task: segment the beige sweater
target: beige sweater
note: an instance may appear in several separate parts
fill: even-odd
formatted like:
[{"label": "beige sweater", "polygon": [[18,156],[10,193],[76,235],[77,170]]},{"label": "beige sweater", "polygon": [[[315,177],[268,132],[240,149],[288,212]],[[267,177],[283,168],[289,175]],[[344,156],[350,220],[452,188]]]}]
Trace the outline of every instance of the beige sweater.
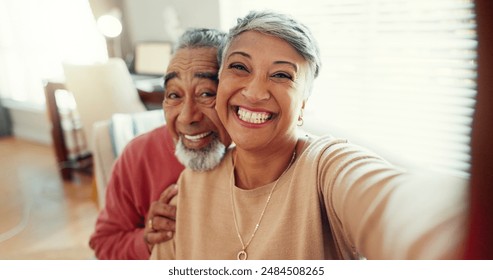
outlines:
[{"label": "beige sweater", "polygon": [[[436,176],[424,176],[404,173],[372,153],[359,147],[331,137],[323,137],[307,145],[289,170],[280,178],[257,232],[247,249],[248,259],[433,259],[460,258],[460,250],[464,235],[467,200],[467,188],[465,180]],[[179,188],[176,235],[173,240],[155,246],[150,259],[235,259],[242,247],[235,228],[232,206],[232,191],[235,199],[236,214],[241,235],[246,244],[249,240],[265,204],[273,183],[249,191],[232,186],[232,154],[230,150],[217,168],[209,172],[199,173],[185,169],[179,180]]]}]

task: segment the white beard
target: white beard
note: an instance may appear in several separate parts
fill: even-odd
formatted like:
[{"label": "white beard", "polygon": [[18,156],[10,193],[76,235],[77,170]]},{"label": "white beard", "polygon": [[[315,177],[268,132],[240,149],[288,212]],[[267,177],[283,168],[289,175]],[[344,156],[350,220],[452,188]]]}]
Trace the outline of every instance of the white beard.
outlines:
[{"label": "white beard", "polygon": [[186,167],[191,169],[195,171],[207,171],[212,169],[216,167],[221,161],[226,151],[225,144],[221,143],[218,137],[214,135],[214,139],[208,145],[201,149],[196,150],[188,148],[183,145],[181,136],[176,145],[175,154],[180,163],[182,163]]}]

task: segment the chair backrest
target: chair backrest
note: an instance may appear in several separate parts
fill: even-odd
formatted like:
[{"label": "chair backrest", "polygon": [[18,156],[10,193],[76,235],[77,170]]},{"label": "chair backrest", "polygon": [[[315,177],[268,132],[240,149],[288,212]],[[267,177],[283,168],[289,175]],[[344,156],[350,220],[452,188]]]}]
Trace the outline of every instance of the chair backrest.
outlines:
[{"label": "chair backrest", "polygon": [[164,114],[163,110],[152,110],[150,111],[142,112],[131,114],[114,114],[111,119],[96,122],[93,127],[93,149],[94,167],[97,193],[99,206],[103,207],[105,203],[106,189],[110,179],[113,166],[116,159],[122,152],[125,146],[135,137],[165,124]]},{"label": "chair backrest", "polygon": [[85,136],[89,144],[89,149],[92,150],[92,126],[96,121],[109,119],[114,113],[133,113],[146,111],[144,104],[140,101],[139,96],[127,67],[123,60],[119,58],[111,58],[106,61],[107,62],[87,65],[64,64],[65,80],[66,87],[74,96],[83,126]]}]

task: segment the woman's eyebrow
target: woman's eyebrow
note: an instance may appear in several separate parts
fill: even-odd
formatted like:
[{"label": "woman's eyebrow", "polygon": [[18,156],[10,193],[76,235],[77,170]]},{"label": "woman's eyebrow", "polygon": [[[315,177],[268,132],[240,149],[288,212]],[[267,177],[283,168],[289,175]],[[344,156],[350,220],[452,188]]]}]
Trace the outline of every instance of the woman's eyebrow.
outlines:
[{"label": "woman's eyebrow", "polygon": [[251,58],[251,56],[247,53],[240,51],[234,51],[236,52],[232,52],[228,57],[229,58],[234,55],[239,55],[249,58]]},{"label": "woman's eyebrow", "polygon": [[297,64],[287,61],[274,61],[273,65],[274,64],[286,64],[292,66],[294,68],[295,72],[298,72],[298,68]]},{"label": "woman's eyebrow", "polygon": [[[287,64],[292,66],[297,73],[298,71],[298,66],[294,63],[287,61],[279,60],[281,61],[274,61],[273,64]],[[238,55],[243,56],[249,58],[251,58],[251,56],[247,53],[240,51],[234,51],[236,52],[232,52],[228,57],[229,58],[235,55]]]}]

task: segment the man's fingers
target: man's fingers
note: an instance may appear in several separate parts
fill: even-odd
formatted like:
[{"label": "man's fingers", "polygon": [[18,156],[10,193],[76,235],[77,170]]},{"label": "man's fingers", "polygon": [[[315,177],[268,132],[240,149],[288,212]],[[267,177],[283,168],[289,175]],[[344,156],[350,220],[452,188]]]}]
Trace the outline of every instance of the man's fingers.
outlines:
[{"label": "man's fingers", "polygon": [[169,204],[172,199],[172,198],[176,196],[178,192],[178,189],[176,184],[172,184],[161,193],[159,200],[160,201],[166,204]]},{"label": "man's fingers", "polygon": [[166,241],[172,238],[175,228],[176,206],[170,205],[170,201],[177,195],[178,191],[175,184],[170,186],[162,192],[158,201],[152,202],[149,210],[147,224],[144,233],[144,240],[148,245],[150,251],[153,245],[159,243]]},{"label": "man's fingers", "polygon": [[176,206],[167,204],[160,202],[158,202],[154,204],[150,210],[149,215],[151,217],[156,216],[160,216],[174,220],[176,216]]},{"label": "man's fingers", "polygon": [[153,245],[167,241],[171,239],[173,235],[173,233],[169,231],[164,231],[166,232],[150,232],[145,235],[144,239],[148,245]]},{"label": "man's fingers", "polygon": [[152,229],[155,231],[175,231],[175,221],[168,218],[163,217],[159,216],[154,216],[152,219]]}]

